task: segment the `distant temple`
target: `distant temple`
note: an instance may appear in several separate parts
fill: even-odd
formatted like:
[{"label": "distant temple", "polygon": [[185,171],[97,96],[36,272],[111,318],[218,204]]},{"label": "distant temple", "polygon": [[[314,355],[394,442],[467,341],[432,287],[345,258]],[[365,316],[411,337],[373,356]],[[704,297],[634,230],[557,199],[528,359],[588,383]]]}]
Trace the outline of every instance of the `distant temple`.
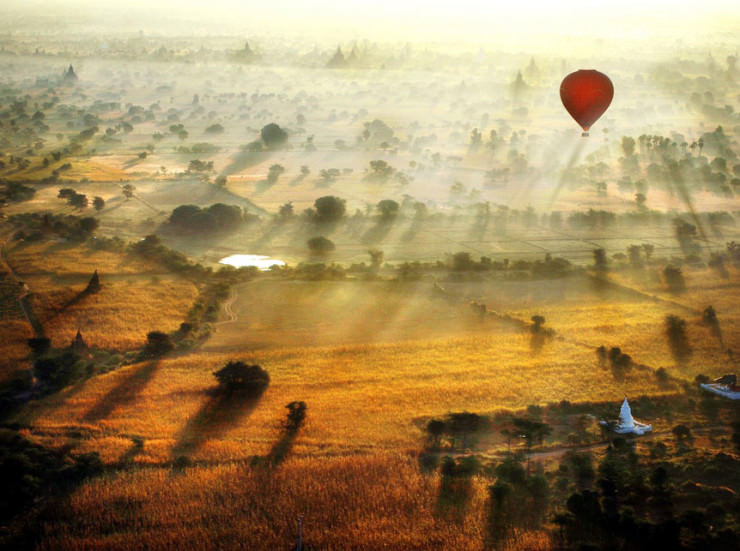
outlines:
[{"label": "distant temple", "polygon": [[625,398],[620,409],[619,419],[613,424],[603,420],[599,423],[603,426],[611,426],[613,431],[619,434],[635,434],[640,435],[652,431],[652,425],[648,425],[634,420],[627,398]]},{"label": "distant temple", "polygon": [[73,352],[84,358],[90,358],[90,353],[89,348],[87,344],[84,340],[79,329],[75,338],[70,345],[69,349]]},{"label": "distant temple", "polygon": [[347,62],[341,50],[341,46],[338,46],[336,51],[334,55],[327,64],[327,68],[343,68],[347,67]]},{"label": "distant temple", "polygon": [[88,294],[92,294],[96,293],[100,291],[101,287],[97,270],[95,270],[89,281],[87,286],[83,293]]},{"label": "distant temple", "polygon": [[234,51],[231,56],[232,60],[237,62],[246,63],[250,63],[258,60],[259,56],[255,51],[250,48],[248,41],[246,41],[243,49]]},{"label": "distant temple", "polygon": [[75,72],[72,65],[70,64],[68,68],[65,72],[63,76],[64,81],[69,83],[74,82],[78,80],[78,77]]}]

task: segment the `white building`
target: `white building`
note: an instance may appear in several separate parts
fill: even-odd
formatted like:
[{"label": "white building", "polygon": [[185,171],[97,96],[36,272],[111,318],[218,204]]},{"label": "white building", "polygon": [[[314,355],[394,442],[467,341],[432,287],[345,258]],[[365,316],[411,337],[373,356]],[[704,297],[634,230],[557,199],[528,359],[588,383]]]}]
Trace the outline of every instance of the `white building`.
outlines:
[{"label": "white building", "polygon": [[[624,401],[621,406],[619,418],[613,426],[614,433],[623,434],[635,434],[640,435],[652,431],[652,425],[645,424],[637,421],[633,418],[627,398],[625,397]],[[604,426],[608,426],[611,424],[603,420],[599,423]]]}]

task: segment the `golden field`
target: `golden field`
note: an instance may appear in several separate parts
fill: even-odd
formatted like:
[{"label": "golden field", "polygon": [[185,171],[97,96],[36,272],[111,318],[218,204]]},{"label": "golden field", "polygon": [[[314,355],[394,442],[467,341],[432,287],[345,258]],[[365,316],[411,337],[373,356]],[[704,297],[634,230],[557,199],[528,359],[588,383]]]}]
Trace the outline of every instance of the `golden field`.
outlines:
[{"label": "golden field", "polygon": [[15,272],[21,276],[46,275],[53,275],[59,277],[69,276],[90,277],[96,269],[101,274],[131,275],[135,274],[164,273],[162,268],[135,255],[93,249],[85,245],[62,242],[53,242],[46,241],[35,243],[20,243],[8,249],[8,259]]},{"label": "golden field", "polygon": [[322,459],[290,459],[273,469],[251,468],[238,464],[206,468],[190,468],[181,473],[160,469],[134,471],[96,480],[74,493],[52,522],[44,526],[45,538],[39,550],[69,550],[138,549],[144,541],[148,549],[287,549],[296,539],[298,515],[304,514],[304,536],[313,548],[337,550],[354,549],[482,549],[485,536],[485,488],[481,480],[473,481],[464,519],[437,506],[438,477],[420,473],[414,457],[400,454],[380,454],[372,457],[339,457]]},{"label": "golden field", "polygon": [[[145,445],[134,461],[148,464],[169,462],[184,449],[196,460],[229,461],[267,453],[279,438],[286,404],[297,399],[307,402],[309,416],[295,444],[295,454],[318,456],[387,450],[418,449],[425,436],[418,420],[462,410],[484,413],[567,400],[618,401],[624,396],[655,395],[676,392],[675,385],[661,386],[651,371],[634,369],[623,379],[617,379],[607,370],[599,367],[593,350],[564,341],[548,342],[537,355],[530,351],[528,335],[512,332],[488,336],[383,344],[262,351],[258,354],[199,354],[132,365],[98,377],[46,399],[30,411],[33,430],[61,444],[69,433],[85,433],[82,449],[100,451],[108,461],[117,461],[128,445],[118,437],[144,439]],[[243,405],[225,420],[210,392],[217,384],[212,374],[230,359],[243,359],[260,364],[270,373],[271,383],[260,399]]]},{"label": "golden field", "polygon": [[88,345],[93,348],[119,350],[129,350],[141,347],[145,343],[147,332],[154,331],[174,332],[184,320],[198,293],[196,286],[190,282],[174,277],[153,278],[141,277],[107,279],[106,274],[100,274],[102,289],[97,293],[80,297],[87,283],[59,288],[50,278],[32,278],[29,283],[35,291],[32,300],[36,313],[54,347],[63,347],[69,345],[79,329]]},{"label": "golden field", "polygon": [[24,320],[4,320],[0,322],[0,334],[2,334],[2,340],[0,343],[0,382],[5,380],[10,377],[19,370],[26,369],[30,366],[27,360],[30,351],[27,345],[27,340],[33,336],[33,332],[31,326]]}]

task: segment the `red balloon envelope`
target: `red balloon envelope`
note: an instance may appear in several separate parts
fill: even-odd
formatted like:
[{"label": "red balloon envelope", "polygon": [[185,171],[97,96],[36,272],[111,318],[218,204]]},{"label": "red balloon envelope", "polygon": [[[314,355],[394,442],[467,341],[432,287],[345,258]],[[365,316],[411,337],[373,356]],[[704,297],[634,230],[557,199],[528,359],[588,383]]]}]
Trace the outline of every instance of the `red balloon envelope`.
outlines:
[{"label": "red balloon envelope", "polygon": [[613,98],[614,89],[611,81],[606,75],[595,70],[579,70],[566,76],[561,83],[560,94],[563,105],[570,114],[586,132],[594,122],[596,122],[609,106]]}]

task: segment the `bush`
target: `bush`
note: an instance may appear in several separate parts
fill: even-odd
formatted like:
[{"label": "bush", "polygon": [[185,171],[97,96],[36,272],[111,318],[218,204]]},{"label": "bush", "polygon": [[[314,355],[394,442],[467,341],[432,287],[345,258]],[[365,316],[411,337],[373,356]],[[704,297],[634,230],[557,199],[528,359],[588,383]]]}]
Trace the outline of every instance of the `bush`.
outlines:
[{"label": "bush", "polygon": [[334,196],[324,196],[315,200],[314,205],[316,222],[321,223],[331,223],[339,221],[344,216],[346,209],[346,201]]},{"label": "bush", "polygon": [[280,126],[274,123],[270,123],[261,129],[261,139],[267,147],[271,147],[280,145],[287,141],[288,135]]},{"label": "bush", "polygon": [[213,373],[219,383],[220,389],[228,393],[233,393],[237,392],[247,395],[258,395],[262,393],[269,384],[270,380],[269,374],[258,365],[249,365],[241,361],[229,361],[225,367]]},{"label": "bush", "polygon": [[159,331],[152,331],[147,334],[147,343],[144,349],[144,355],[148,357],[160,357],[172,351],[174,347],[171,337],[167,334]]},{"label": "bush", "polygon": [[318,236],[310,239],[307,241],[307,245],[312,254],[327,254],[335,249],[334,243],[330,240],[322,236]]}]

